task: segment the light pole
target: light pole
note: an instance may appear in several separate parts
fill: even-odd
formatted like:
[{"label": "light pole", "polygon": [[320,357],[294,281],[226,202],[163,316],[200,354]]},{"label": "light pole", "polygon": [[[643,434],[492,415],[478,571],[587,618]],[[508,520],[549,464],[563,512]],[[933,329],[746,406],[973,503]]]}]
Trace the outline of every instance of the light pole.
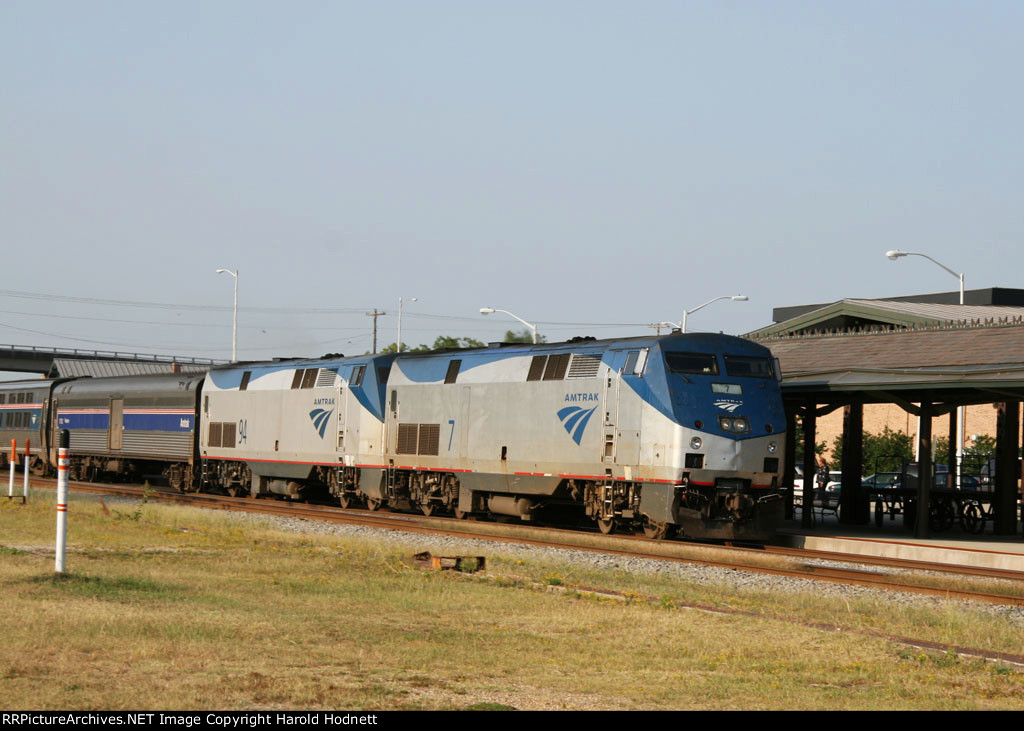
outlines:
[{"label": "light pole", "polygon": [[722,296],[714,298],[692,309],[683,311],[683,317],[681,322],[679,328],[682,333],[686,333],[687,316],[717,301],[727,299],[735,301],[748,301],[748,297],[744,295],[736,295],[734,296]]},{"label": "light pole", "polygon": [[[956,272],[926,254],[914,252],[909,252],[897,249],[886,252],[886,256],[892,261],[907,256],[919,256],[927,259],[958,279],[959,285],[959,304],[964,306],[964,274]],[[960,486],[960,475],[963,458],[963,448],[965,425],[965,410],[962,405],[957,408],[956,464],[952,466],[956,486]],[[919,451],[920,438],[917,439],[918,445],[914,447],[918,461],[920,458]],[[917,427],[920,435],[920,416]]]},{"label": "light pole", "polygon": [[237,325],[238,303],[238,270],[233,271],[228,269],[217,269],[216,274],[229,273],[234,279],[233,337],[232,342],[232,361],[237,363]]},{"label": "light pole", "polygon": [[[402,343],[401,339],[402,323],[403,297],[399,297],[398,322],[398,327],[396,348],[397,348],[396,352],[402,352]],[[414,297],[409,299],[410,302],[415,302],[419,299]]]},{"label": "light pole", "polygon": [[956,272],[926,254],[913,252],[902,251],[897,249],[886,252],[886,256],[891,260],[896,260],[902,257],[909,256],[919,256],[927,259],[943,269],[958,279],[959,283],[959,304],[964,305],[964,274]]},{"label": "light pole", "polygon": [[517,320],[527,326],[531,330],[532,336],[533,344],[537,344],[538,340],[537,331],[537,327],[507,310],[484,307],[479,310],[480,314],[485,315],[492,314],[496,312],[500,312],[509,316]]}]

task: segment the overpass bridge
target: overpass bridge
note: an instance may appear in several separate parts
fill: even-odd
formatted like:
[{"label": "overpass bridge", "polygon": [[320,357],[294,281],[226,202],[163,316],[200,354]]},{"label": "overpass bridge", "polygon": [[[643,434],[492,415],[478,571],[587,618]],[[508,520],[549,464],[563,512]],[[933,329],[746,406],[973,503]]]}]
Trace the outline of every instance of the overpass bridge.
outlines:
[{"label": "overpass bridge", "polygon": [[0,371],[34,373],[52,377],[84,374],[76,372],[85,369],[100,369],[102,375],[125,375],[133,373],[147,373],[170,372],[177,369],[191,371],[203,369],[229,361],[202,358],[63,348],[48,348],[24,345],[0,345]]}]

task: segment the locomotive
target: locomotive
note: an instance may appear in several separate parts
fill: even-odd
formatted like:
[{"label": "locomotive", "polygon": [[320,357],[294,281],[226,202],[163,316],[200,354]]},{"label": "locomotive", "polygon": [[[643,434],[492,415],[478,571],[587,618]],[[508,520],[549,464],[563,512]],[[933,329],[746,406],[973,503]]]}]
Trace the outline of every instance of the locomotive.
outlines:
[{"label": "locomotive", "polygon": [[41,459],[55,462],[52,446],[59,428],[71,431],[72,477],[129,476],[161,471],[178,490],[292,498],[330,493],[342,504],[456,515],[509,516],[530,522],[552,511],[576,511],[606,532],[636,529],[655,539],[677,532],[692,538],[763,541],[772,538],[783,516],[780,476],[786,424],[776,363],[764,346],[728,335],[674,333],[666,336],[535,344],[494,344],[483,348],[234,364],[210,369],[205,375],[141,376],[51,382],[49,399],[38,397]]}]

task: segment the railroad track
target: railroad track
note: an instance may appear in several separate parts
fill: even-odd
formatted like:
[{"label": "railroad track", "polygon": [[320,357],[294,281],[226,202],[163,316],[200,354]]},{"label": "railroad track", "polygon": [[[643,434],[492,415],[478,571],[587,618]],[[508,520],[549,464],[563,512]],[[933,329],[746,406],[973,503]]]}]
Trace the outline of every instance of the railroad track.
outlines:
[{"label": "railroad track", "polygon": [[[555,528],[538,529],[532,526],[505,526],[493,523],[476,523],[441,517],[427,517],[414,514],[387,513],[251,498],[236,498],[205,494],[183,494],[129,486],[88,483],[72,483],[71,490],[136,498],[148,495],[148,500],[193,505],[201,507],[307,519],[415,533],[437,535],[547,548],[556,548],[753,572],[789,578],[797,578],[948,598],[1024,607],[1024,597],[1002,593],[977,591],[907,582],[869,567],[881,567],[1010,581],[1024,587],[1024,572],[940,564],[917,561],[773,547],[761,549],[715,546],[714,552],[730,552],[738,558],[725,560],[673,553],[680,550],[709,549],[707,545],[682,542],[657,542],[638,536],[603,536],[602,546],[586,545],[580,542],[581,532]],[[749,559],[767,556],[796,560],[796,565],[783,568],[763,565]],[[507,534],[507,528],[521,532],[524,528],[543,531],[545,538],[533,538]],[[811,560],[825,560],[853,564],[855,568],[822,566],[805,563]],[[607,543],[620,543],[622,548],[611,547]],[[52,479],[35,481],[53,484]]]}]

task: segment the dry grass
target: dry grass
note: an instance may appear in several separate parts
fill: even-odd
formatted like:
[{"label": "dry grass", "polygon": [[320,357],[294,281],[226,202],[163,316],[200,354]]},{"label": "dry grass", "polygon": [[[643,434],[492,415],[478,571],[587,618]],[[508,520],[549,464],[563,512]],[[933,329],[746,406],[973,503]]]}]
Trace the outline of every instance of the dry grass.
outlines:
[{"label": "dry grass", "polygon": [[492,571],[594,585],[754,611],[764,617],[731,616],[536,591],[507,581],[477,582],[411,568],[401,561],[406,553],[379,543],[282,533],[207,511],[147,504],[135,520],[133,510],[102,512],[98,500],[74,497],[70,517],[68,576],[53,578],[53,505],[39,501],[24,507],[0,501],[0,618],[6,629],[0,652],[0,696],[6,709],[389,709],[498,707],[615,709],[824,708],[1024,708],[1024,677],[994,665],[910,651],[881,639],[809,629],[786,620],[792,616],[862,627],[893,625],[893,633],[1020,652],[1024,644],[1022,628],[1006,619],[945,608],[911,610],[799,596],[688,586],[667,578],[596,571],[489,556]]}]

